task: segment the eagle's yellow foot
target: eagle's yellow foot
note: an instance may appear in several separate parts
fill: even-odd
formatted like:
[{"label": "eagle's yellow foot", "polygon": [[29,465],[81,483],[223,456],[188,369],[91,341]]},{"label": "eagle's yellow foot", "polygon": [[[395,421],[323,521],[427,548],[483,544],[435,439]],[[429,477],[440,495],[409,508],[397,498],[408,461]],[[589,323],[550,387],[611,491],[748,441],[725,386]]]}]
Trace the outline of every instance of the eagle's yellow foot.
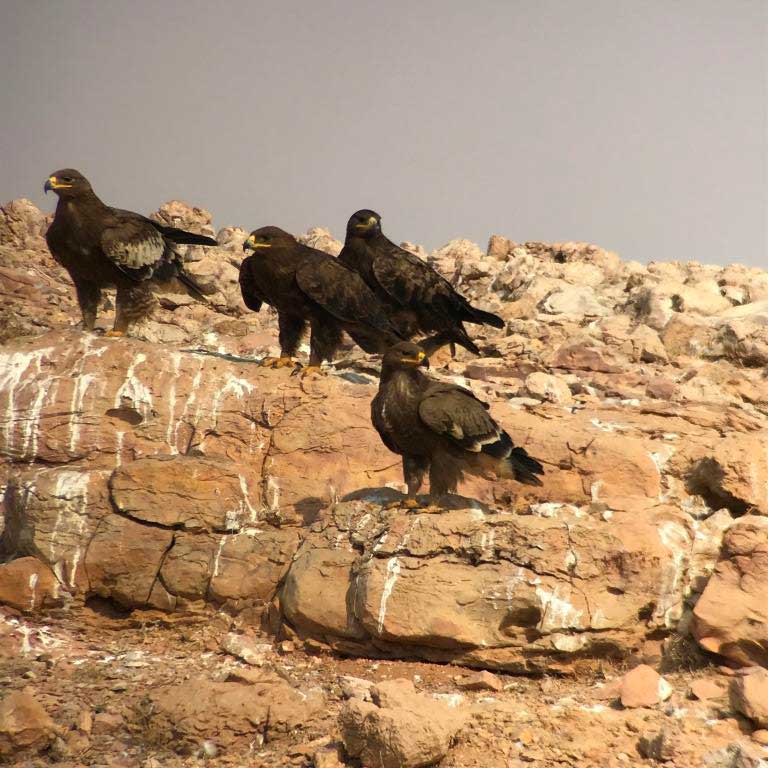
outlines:
[{"label": "eagle's yellow foot", "polygon": [[303,367],[299,373],[300,377],[303,378],[309,375],[325,375],[325,371],[320,366],[316,365],[308,365]]},{"label": "eagle's yellow foot", "polygon": [[407,498],[394,501],[386,505],[386,509],[405,509],[412,510],[421,509],[422,505],[417,499],[411,498]]},{"label": "eagle's yellow foot", "polygon": [[116,330],[111,330],[107,332],[106,332],[105,336],[107,337],[116,338],[120,338],[125,336],[125,332],[124,331]]},{"label": "eagle's yellow foot", "polygon": [[269,367],[275,369],[286,367],[293,367],[295,364],[292,358],[283,356],[277,358],[273,357],[266,357],[262,359],[260,365],[263,367]]},{"label": "eagle's yellow foot", "polygon": [[432,503],[422,509],[423,514],[438,514],[443,513],[444,509],[438,505]]}]

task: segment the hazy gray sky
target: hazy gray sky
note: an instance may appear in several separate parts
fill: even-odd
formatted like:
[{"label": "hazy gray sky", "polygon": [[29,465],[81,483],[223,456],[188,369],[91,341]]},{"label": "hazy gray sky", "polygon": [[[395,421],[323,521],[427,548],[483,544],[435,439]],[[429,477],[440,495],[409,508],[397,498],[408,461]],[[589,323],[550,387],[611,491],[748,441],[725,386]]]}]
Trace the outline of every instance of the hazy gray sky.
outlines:
[{"label": "hazy gray sky", "polygon": [[738,261],[768,267],[768,0],[417,0],[308,2],[245,0],[0,0],[0,90],[2,150],[0,202],[24,195],[49,211],[56,201],[41,194],[47,173],[70,165],[86,173],[105,202],[145,212],[174,197],[210,208],[217,226],[275,224],[297,233],[319,224],[342,236],[348,215],[362,206],[379,210],[388,236],[434,247],[460,235],[484,244],[492,232],[520,240],[588,240],[619,251],[624,258]]}]

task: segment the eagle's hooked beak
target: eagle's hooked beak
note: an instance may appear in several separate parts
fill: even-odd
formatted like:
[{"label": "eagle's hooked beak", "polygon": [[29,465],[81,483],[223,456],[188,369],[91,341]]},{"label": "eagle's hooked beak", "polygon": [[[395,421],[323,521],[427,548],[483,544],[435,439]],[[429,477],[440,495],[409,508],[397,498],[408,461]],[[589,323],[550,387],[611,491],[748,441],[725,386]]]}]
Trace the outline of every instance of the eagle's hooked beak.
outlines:
[{"label": "eagle's hooked beak", "polygon": [[50,176],[46,181],[44,187],[44,192],[47,193],[48,191],[60,189],[65,188],[71,188],[72,184],[63,183],[58,180],[56,176]]},{"label": "eagle's hooked beak", "polygon": [[355,229],[366,230],[370,229],[376,226],[377,220],[375,216],[370,216],[366,222],[361,222],[355,225]]},{"label": "eagle's hooked beak", "polygon": [[424,351],[420,351],[413,357],[403,357],[402,360],[403,362],[411,364],[415,366],[419,366],[429,368],[430,366],[429,359]]},{"label": "eagle's hooked beak", "polygon": [[267,248],[271,247],[270,244],[256,241],[253,234],[244,241],[242,248],[244,250],[242,251],[255,250],[258,248]]}]

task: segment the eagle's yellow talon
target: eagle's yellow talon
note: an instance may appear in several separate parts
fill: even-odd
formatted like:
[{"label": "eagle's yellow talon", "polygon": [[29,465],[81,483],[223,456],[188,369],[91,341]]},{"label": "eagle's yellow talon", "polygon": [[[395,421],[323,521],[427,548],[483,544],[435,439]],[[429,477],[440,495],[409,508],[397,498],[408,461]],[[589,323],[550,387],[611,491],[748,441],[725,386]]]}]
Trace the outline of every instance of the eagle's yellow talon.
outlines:
[{"label": "eagle's yellow talon", "polygon": [[316,365],[309,365],[302,368],[299,375],[303,378],[309,375],[322,375],[325,373],[321,367]]},{"label": "eagle's yellow talon", "polygon": [[420,509],[422,506],[418,500],[411,498],[407,498],[394,501],[386,505],[385,509],[404,509],[413,510]]},{"label": "eagle's yellow talon", "polygon": [[275,369],[292,366],[296,365],[292,359],[292,358],[283,356],[279,357],[268,357],[263,358],[259,364],[263,367],[269,367]]},{"label": "eagle's yellow talon", "polygon": [[107,332],[106,332],[105,336],[107,337],[114,338],[120,338],[125,336],[125,332],[124,331],[116,330],[111,330]]}]

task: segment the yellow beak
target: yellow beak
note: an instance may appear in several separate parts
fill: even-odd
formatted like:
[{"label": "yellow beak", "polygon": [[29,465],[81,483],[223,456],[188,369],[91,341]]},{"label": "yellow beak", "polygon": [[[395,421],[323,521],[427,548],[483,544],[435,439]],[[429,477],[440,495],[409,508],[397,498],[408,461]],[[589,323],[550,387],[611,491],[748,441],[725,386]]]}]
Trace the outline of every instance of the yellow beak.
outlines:
[{"label": "yellow beak", "polygon": [[355,225],[355,228],[363,230],[369,229],[377,224],[377,220],[375,216],[370,216],[366,222],[362,222]]},{"label": "yellow beak", "polygon": [[49,177],[44,186],[44,191],[66,188],[72,187],[72,184],[68,184],[60,182],[55,175]]},{"label": "yellow beak", "polygon": [[403,362],[410,363],[416,365],[420,365],[426,356],[426,355],[423,351],[419,351],[416,356],[412,358],[408,357],[402,358]]},{"label": "yellow beak", "polygon": [[268,248],[272,246],[267,243],[257,242],[252,235],[243,243],[243,250],[254,250],[258,248]]}]

